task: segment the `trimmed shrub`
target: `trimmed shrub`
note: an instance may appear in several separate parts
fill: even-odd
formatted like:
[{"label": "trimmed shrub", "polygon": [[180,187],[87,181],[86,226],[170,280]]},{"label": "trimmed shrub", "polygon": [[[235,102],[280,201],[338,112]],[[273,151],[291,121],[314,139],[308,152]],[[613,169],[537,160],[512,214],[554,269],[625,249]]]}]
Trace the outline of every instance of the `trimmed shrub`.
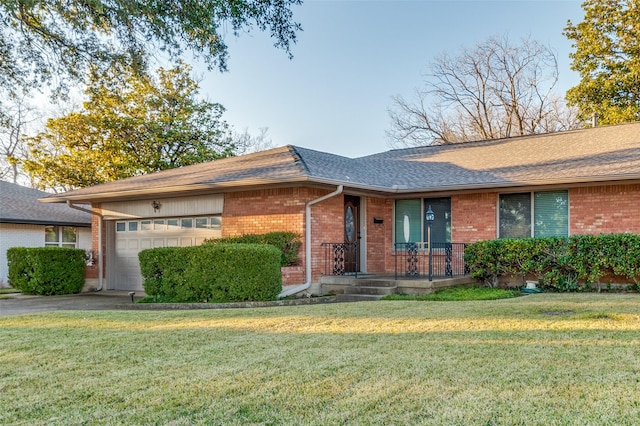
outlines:
[{"label": "trimmed shrub", "polygon": [[566,238],[558,237],[543,238],[505,239],[478,242],[468,245],[465,251],[465,259],[473,277],[497,286],[499,276],[520,276],[523,282],[527,276],[535,276],[543,287],[551,288],[561,291],[577,291],[590,288],[594,284],[600,284],[601,279],[606,276],[621,276],[638,286],[640,282],[640,236],[635,234],[603,234],[599,235],[579,235]]},{"label": "trimmed shrub", "polygon": [[280,270],[281,252],[274,246],[250,244],[210,244],[192,247],[148,249],[140,252],[139,256],[145,291],[149,296],[156,296],[163,300],[172,300],[178,302],[211,302],[220,303],[227,302],[260,301],[274,300],[282,289],[282,278]]},{"label": "trimmed shrub", "polygon": [[[186,283],[184,276],[189,260],[185,248],[175,247],[162,247],[144,250],[138,254],[141,271],[144,281],[143,285],[146,293],[151,296],[161,295],[178,300],[178,293],[183,294]],[[185,299],[179,301],[198,301]]]},{"label": "trimmed shrub", "polygon": [[84,284],[85,260],[85,251],[80,249],[57,247],[24,248],[14,247],[7,250],[8,266],[8,278],[11,286],[26,294],[51,295],[73,294],[81,291]]},{"label": "trimmed shrub", "polygon": [[290,266],[298,264],[298,252],[301,245],[300,235],[292,232],[274,232],[265,234],[248,234],[240,236],[219,238],[217,239],[206,239],[203,244],[265,244],[273,246],[279,249],[281,254],[280,266]]}]

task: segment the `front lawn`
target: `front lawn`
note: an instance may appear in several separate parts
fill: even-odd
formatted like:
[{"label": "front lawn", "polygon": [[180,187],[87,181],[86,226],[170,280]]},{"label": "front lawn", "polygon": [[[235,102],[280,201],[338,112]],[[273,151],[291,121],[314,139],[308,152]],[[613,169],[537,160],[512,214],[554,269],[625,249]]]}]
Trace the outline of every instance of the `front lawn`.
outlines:
[{"label": "front lawn", "polygon": [[8,299],[12,299],[13,297],[12,296],[20,293],[20,291],[12,288],[0,288],[0,300]]},{"label": "front lawn", "polygon": [[522,295],[518,289],[508,289],[484,287],[452,287],[439,290],[433,293],[417,295],[397,294],[391,294],[382,298],[385,300],[407,300],[430,301],[460,301],[483,300],[493,300],[517,297]]},{"label": "front lawn", "polygon": [[0,424],[95,425],[121,424],[330,425],[338,424],[515,425],[632,425],[640,419],[640,296],[636,294],[543,294],[494,301],[434,302],[391,301],[248,309],[178,311],[62,312],[0,318]]}]

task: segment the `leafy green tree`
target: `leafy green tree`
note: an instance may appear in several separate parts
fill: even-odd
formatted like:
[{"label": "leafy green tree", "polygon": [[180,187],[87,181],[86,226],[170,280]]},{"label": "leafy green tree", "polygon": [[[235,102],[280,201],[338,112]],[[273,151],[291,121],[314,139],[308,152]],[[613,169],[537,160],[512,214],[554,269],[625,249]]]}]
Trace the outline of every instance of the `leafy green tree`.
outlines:
[{"label": "leafy green tree", "polygon": [[577,106],[580,118],[585,121],[592,117],[593,113],[598,114],[600,124],[613,124],[640,120],[640,2],[636,0],[587,0],[581,5],[585,12],[584,19],[576,25],[569,21],[563,35],[573,42],[575,50],[571,55],[572,61],[572,69],[579,72],[581,77],[580,83],[567,92],[567,99],[570,104]]},{"label": "leafy green tree", "polygon": [[216,67],[225,70],[227,66],[228,47],[224,39],[227,34],[238,35],[256,29],[270,32],[276,47],[284,49],[290,55],[290,45],[296,41],[296,32],[301,30],[300,25],[293,21],[292,6],[301,4],[303,0],[168,0],[160,1],[126,0],[0,0],[0,88],[39,86],[54,81],[59,89],[65,89],[66,77],[72,77],[72,81],[83,80],[90,65],[106,70],[114,61],[132,65],[137,72],[143,71],[151,55],[164,51],[170,58],[176,58],[186,50],[204,59],[210,69]]},{"label": "leafy green tree", "polygon": [[234,147],[227,123],[221,119],[224,109],[221,105],[197,99],[199,86],[189,75],[191,68],[181,62],[173,69],[160,68],[156,79],[140,76],[130,69],[115,66],[105,74],[94,68],[86,92],[88,99],[83,109],[58,118],[48,120],[45,131],[30,140],[31,156],[24,163],[24,169],[40,187],[67,190],[212,160],[233,155]]}]

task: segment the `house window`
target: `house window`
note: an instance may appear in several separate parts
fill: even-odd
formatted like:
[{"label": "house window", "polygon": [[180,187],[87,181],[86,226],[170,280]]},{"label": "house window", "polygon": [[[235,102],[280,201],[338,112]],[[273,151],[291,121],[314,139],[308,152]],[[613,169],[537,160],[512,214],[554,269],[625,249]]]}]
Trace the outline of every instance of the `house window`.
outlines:
[{"label": "house window", "polygon": [[[435,219],[432,225],[432,230],[431,241],[435,243],[449,243],[452,241],[451,234],[451,198],[445,197],[447,198],[424,198],[424,208],[426,212],[430,205],[431,206]],[[424,235],[424,241],[428,241],[428,228],[425,224]]]},{"label": "house window", "polygon": [[195,221],[196,228],[201,229],[207,229],[208,227],[208,219],[206,218],[196,218]]},{"label": "house window", "polygon": [[215,216],[217,217],[211,217],[210,219],[211,229],[221,229],[222,224],[222,220],[220,216]]},{"label": "house window", "polygon": [[61,226],[46,226],[45,229],[45,246],[55,246],[75,248],[77,241],[77,231],[75,227]]},{"label": "house window", "polygon": [[116,232],[125,232],[126,230],[126,223],[124,222],[117,222],[116,225]]},{"label": "house window", "polygon": [[568,191],[546,191],[545,192],[504,194],[500,195],[499,204],[499,238],[516,238],[562,236],[568,236]]},{"label": "house window", "polygon": [[410,199],[408,200],[396,200],[395,205],[395,242],[397,243],[420,242],[422,234],[422,222],[421,199]]},{"label": "house window", "polygon": [[151,221],[149,220],[142,220],[140,223],[140,230],[143,231],[150,231],[151,229]]},{"label": "house window", "polygon": [[138,222],[136,221],[131,221],[133,222],[128,222],[128,231],[131,232],[137,232],[138,228]]},{"label": "house window", "polygon": [[547,192],[540,192],[534,193],[534,237],[568,236],[568,219],[569,215],[568,208],[568,195],[567,191],[551,191]]},{"label": "house window", "polygon": [[432,232],[431,241],[440,243],[451,242],[451,199],[447,197],[445,198],[433,198],[402,200],[396,200],[395,205],[395,243],[418,242],[426,242],[428,239],[428,228],[424,220],[424,213],[430,205],[435,215],[435,220],[432,226]]},{"label": "house window", "polygon": [[193,219],[189,218],[183,218],[185,219],[181,219],[181,227],[184,229],[188,229],[193,227]]}]

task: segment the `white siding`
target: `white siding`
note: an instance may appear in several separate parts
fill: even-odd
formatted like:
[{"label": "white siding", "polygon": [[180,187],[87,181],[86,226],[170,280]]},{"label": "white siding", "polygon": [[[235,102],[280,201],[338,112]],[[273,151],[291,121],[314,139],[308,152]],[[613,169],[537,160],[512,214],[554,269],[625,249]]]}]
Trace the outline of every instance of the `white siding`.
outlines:
[{"label": "white siding", "polygon": [[[179,216],[198,216],[216,214],[221,214],[223,210],[223,204],[224,198],[223,194],[213,194],[215,195],[193,196],[187,197],[147,200],[102,203],[103,215],[106,220],[119,219],[158,218]],[[160,204],[160,208],[155,212],[152,204],[154,201]]]},{"label": "white siding", "polygon": [[[8,273],[7,250],[12,247],[45,247],[45,225],[15,224],[6,224],[0,223],[0,287],[8,286]],[[87,250],[91,249],[92,239],[91,228],[76,228],[77,232],[77,247],[83,249]]]},{"label": "white siding", "polygon": [[41,225],[13,224],[0,224],[0,287],[8,286],[7,273],[8,273],[7,256],[7,250],[12,247],[44,247],[45,237],[45,227]]}]

